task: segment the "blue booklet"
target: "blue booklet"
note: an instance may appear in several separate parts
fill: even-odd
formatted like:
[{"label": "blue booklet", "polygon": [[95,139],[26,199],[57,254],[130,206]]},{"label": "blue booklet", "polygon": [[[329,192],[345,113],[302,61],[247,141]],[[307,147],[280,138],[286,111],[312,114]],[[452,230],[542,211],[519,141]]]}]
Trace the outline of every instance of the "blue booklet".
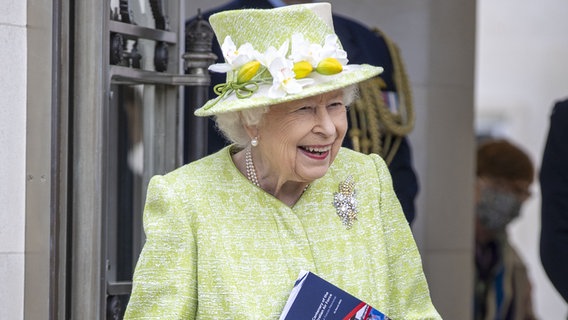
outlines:
[{"label": "blue booklet", "polygon": [[302,271],[297,279],[279,320],[296,320],[301,319],[324,320],[391,320],[379,311],[357,298],[329,282],[309,271]]}]

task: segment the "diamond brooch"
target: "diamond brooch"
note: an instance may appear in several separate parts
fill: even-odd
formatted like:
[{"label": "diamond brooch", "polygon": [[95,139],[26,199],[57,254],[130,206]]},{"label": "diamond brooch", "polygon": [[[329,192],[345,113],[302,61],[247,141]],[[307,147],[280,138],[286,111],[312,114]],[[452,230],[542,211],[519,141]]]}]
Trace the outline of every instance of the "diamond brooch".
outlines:
[{"label": "diamond brooch", "polygon": [[349,230],[357,219],[358,210],[357,212],[357,201],[355,197],[356,196],[355,183],[351,175],[344,181],[339,184],[339,192],[334,193],[334,199],[333,204],[337,211],[338,216],[341,218],[342,222]]}]

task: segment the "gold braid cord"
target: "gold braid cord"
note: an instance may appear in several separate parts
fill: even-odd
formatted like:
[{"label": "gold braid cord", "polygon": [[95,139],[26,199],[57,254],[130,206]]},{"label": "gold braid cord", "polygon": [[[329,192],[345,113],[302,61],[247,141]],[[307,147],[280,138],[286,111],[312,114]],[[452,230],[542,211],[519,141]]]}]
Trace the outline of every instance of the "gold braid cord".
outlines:
[{"label": "gold braid cord", "polygon": [[381,155],[389,165],[400,146],[402,138],[410,133],[414,127],[414,112],[411,91],[407,74],[398,47],[381,31],[376,28],[372,30],[383,38],[389,50],[393,66],[393,79],[397,90],[398,102],[398,112],[393,113],[385,102],[381,90],[387,86],[381,77],[372,78],[359,84],[359,97],[353,104],[349,111],[351,126],[349,130],[349,137],[352,141],[353,149],[365,153],[375,153]]}]

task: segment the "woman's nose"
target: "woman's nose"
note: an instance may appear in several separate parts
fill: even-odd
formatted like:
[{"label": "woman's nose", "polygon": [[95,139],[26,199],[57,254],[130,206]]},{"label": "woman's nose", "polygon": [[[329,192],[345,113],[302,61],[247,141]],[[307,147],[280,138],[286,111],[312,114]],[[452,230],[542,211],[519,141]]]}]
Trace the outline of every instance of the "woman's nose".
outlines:
[{"label": "woman's nose", "polygon": [[316,123],[314,127],[314,130],[319,133],[325,134],[326,135],[330,135],[334,133],[335,131],[335,126],[329,113],[328,109],[324,107],[318,107],[316,113]]}]

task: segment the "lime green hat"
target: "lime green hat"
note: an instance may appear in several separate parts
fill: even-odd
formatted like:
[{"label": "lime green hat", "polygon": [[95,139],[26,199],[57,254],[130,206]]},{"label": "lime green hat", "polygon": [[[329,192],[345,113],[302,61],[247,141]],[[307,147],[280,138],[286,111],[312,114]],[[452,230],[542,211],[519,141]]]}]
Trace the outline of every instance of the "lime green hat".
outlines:
[{"label": "lime green hat", "polygon": [[334,31],[332,20],[331,7],[330,3],[312,3],[308,4],[292,5],[273,9],[250,9],[225,11],[210,16],[210,23],[220,43],[225,62],[214,64],[208,68],[213,72],[227,72],[226,82],[215,86],[215,91],[219,96],[195,111],[195,116],[208,116],[283,103],[325,93],[364,81],[381,73],[384,68],[368,65],[348,65],[347,55]]}]

